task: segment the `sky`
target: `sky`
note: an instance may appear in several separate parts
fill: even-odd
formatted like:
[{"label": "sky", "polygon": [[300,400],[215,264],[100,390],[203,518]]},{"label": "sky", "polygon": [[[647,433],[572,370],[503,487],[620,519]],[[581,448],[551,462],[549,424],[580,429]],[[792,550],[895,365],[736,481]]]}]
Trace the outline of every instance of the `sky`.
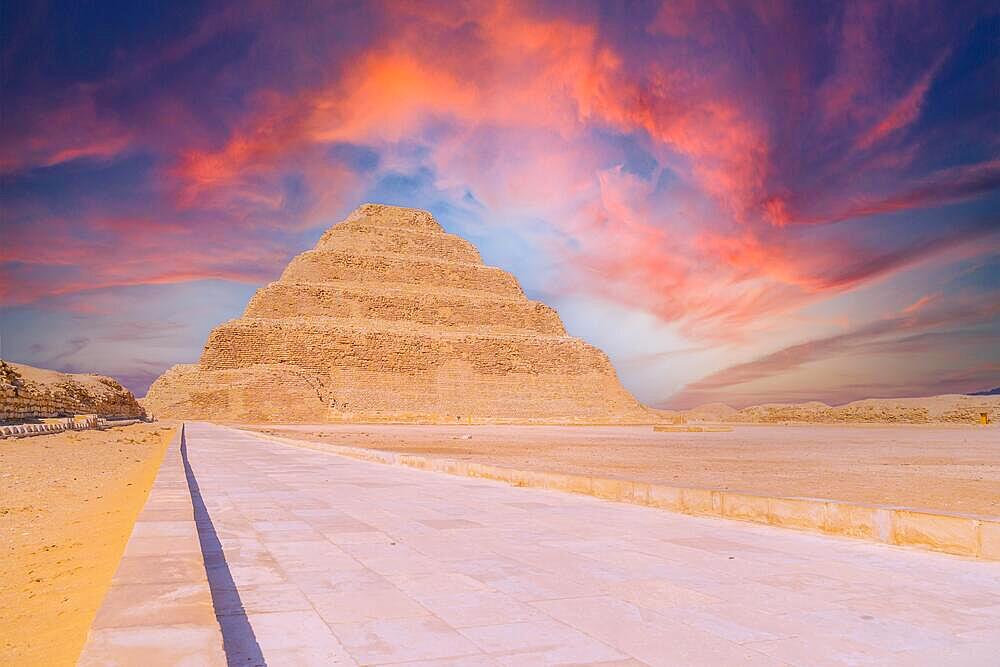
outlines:
[{"label": "sky", "polygon": [[701,0],[666,2],[249,2],[0,3],[0,345],[3,358],[59,370],[113,374],[139,395],[169,365],[196,362],[210,328],[241,313],[250,295],[360,203],[371,201],[429,209],[446,229],[476,243],[486,262],[513,272],[528,295],[557,308],[570,333],[606,350],[626,387],[648,405],[683,408],[706,402],[751,403],[962,393],[1000,386],[1000,11],[991,2],[736,2]]}]

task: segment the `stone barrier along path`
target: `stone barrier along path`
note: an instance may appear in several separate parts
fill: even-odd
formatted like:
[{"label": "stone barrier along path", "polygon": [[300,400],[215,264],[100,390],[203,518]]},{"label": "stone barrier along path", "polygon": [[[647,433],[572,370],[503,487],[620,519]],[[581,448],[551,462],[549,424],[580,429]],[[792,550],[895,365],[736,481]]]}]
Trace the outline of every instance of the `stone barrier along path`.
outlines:
[{"label": "stone barrier along path", "polygon": [[[191,641],[203,647],[204,665],[222,649],[229,664],[308,665],[344,664],[527,665],[539,664],[770,665],[876,664],[993,665],[1000,648],[1000,564],[750,524],[681,515],[589,497],[377,464],[289,446],[245,432],[207,424],[188,424],[186,440],[187,474],[182,456],[175,463],[197,520],[197,535],[185,526],[175,544],[162,540],[160,560],[128,553],[115,580],[119,589],[159,568],[179,572],[174,591],[198,589]],[[117,622],[130,625],[132,641],[102,642],[106,657],[141,642],[171,644],[161,617],[136,613]],[[211,596],[204,592],[205,566],[198,570],[188,557],[195,548],[203,550]],[[206,623],[204,610],[210,603],[222,624]],[[103,607],[90,642],[103,636]],[[162,602],[172,599],[167,587],[150,593]],[[211,630],[224,636],[209,642]]]},{"label": "stone barrier along path", "polygon": [[98,418],[94,421],[78,422],[68,418],[59,423],[37,423],[0,426],[0,438],[17,438],[56,433],[68,430],[89,430],[97,428],[102,429],[132,425],[144,421],[139,419],[109,420]]}]

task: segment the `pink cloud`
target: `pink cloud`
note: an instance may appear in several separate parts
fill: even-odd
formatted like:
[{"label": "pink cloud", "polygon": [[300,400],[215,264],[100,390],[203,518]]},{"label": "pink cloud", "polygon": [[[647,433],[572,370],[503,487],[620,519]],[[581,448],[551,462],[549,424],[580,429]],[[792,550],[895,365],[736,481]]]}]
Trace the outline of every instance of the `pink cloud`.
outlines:
[{"label": "pink cloud", "polygon": [[882,357],[892,352],[905,353],[918,336],[931,334],[943,328],[948,330],[994,321],[1000,314],[1000,304],[981,305],[966,299],[957,299],[943,304],[933,294],[924,296],[913,304],[881,319],[870,322],[843,333],[810,340],[785,347],[748,362],[732,365],[689,384],[672,400],[675,404],[692,405],[742,393],[760,395],[760,389],[753,384],[779,377],[818,362],[852,353],[877,353]]},{"label": "pink cloud", "polygon": [[80,158],[109,159],[130,148],[135,138],[132,130],[116,120],[109,118],[98,110],[92,94],[85,92],[80,92],[66,101],[48,108],[39,109],[31,118],[32,127],[26,131],[5,133],[5,139],[0,150],[0,174],[38,166],[52,166]]},{"label": "pink cloud", "polygon": [[[528,205],[589,250],[575,254],[587,267],[614,280],[606,289],[643,301],[633,290],[644,283],[669,285],[678,296],[655,295],[654,310],[664,316],[718,312],[718,305],[735,301],[719,293],[714,300],[697,297],[698,286],[712,281],[711,268],[694,270],[673,250],[653,208],[628,218],[631,197],[651,198],[648,186],[620,197],[613,190],[626,182],[619,173],[613,185],[583,132],[594,124],[622,132],[647,134],[658,151],[680,155],[689,166],[678,172],[741,221],[758,209],[767,170],[767,143],[764,130],[741,112],[739,104],[707,78],[652,62],[640,79],[628,72],[616,51],[600,43],[594,27],[556,18],[534,16],[515,5],[500,5],[475,18],[476,51],[447,50],[448,31],[470,19],[459,9],[444,10],[430,21],[407,18],[392,31],[393,39],[373,46],[344,76],[292,97],[274,95],[261,98],[262,111],[252,118],[220,149],[187,151],[174,169],[184,206],[243,198],[248,206],[273,207],[278,202],[267,194],[266,177],[287,164],[308,159],[312,147],[339,141],[385,146],[419,133],[431,122],[449,122],[456,130],[431,147],[430,159],[440,186],[467,184],[493,210]],[[740,291],[738,298],[753,308],[772,298],[758,289]]]},{"label": "pink cloud", "polygon": [[448,40],[447,28],[461,21],[455,16],[437,26],[419,22],[397,24],[392,40],[374,45],[341,79],[290,98],[268,97],[259,104],[267,109],[252,120],[219,151],[188,151],[175,172],[195,192],[229,186],[246,167],[260,168],[312,144],[342,141],[388,144],[419,133],[427,122],[437,119],[471,127],[553,132],[564,139],[578,138],[586,123],[604,124],[624,132],[642,131],[691,160],[691,175],[704,189],[740,215],[748,214],[759,200],[766,167],[767,148],[763,130],[742,114],[736,100],[719,95],[709,82],[692,76],[683,69],[669,70],[659,63],[650,63],[646,76],[640,80],[625,72],[620,55],[599,42],[594,27],[559,19],[534,17],[512,5],[499,5],[486,15],[476,15],[476,54],[437,48],[427,33],[441,30],[440,39]]},{"label": "pink cloud", "polygon": [[[1000,304],[981,305],[964,297],[945,304],[939,301],[936,294],[922,296],[914,303],[895,313],[840,334],[819,338],[788,346],[749,362],[733,365],[690,384],[683,391],[690,394],[706,394],[772,377],[798,369],[808,364],[876,344],[883,346],[883,350],[892,346],[892,339],[908,338],[914,335],[946,328],[952,329],[994,321],[1000,314]],[[935,303],[940,304],[934,308],[928,307]]]},{"label": "pink cloud", "polygon": [[966,200],[983,195],[1000,188],[1000,159],[972,165],[963,165],[942,170],[911,182],[903,190],[887,195],[867,195],[859,198],[848,206],[829,213],[824,217],[816,219],[811,222],[834,222],[919,208],[933,207]]},{"label": "pink cloud", "polygon": [[277,275],[288,254],[284,250],[257,244],[251,239],[238,246],[227,240],[224,253],[217,252],[224,229],[130,219],[98,218],[84,221],[87,228],[99,234],[82,241],[75,233],[81,224],[79,219],[49,219],[45,224],[48,233],[44,237],[30,232],[9,234],[0,253],[0,262],[5,274],[0,282],[0,305],[11,306],[83,292],[126,286],[172,284],[200,280],[215,279],[254,284]]},{"label": "pink cloud", "polygon": [[859,138],[857,145],[858,149],[865,150],[882,141],[895,132],[910,125],[918,118],[929,88],[944,62],[944,57],[939,57],[935,63],[923,74],[904,96],[893,104],[877,124]]}]

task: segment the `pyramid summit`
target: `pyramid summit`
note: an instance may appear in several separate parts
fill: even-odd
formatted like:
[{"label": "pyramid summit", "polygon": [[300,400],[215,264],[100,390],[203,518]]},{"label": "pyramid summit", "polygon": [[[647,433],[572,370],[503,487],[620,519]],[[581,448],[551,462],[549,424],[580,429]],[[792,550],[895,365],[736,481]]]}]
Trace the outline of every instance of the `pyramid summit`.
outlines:
[{"label": "pyramid summit", "polygon": [[512,274],[484,264],[474,245],[445,231],[428,211],[367,203],[324,233],[314,248],[294,257],[278,280],[258,290],[241,316],[212,330],[198,364],[174,366],[153,383],[144,402],[148,410],[159,417],[265,422],[344,422],[633,423],[651,421],[651,414],[622,387],[605,353],[567,334],[556,311],[526,297]]}]

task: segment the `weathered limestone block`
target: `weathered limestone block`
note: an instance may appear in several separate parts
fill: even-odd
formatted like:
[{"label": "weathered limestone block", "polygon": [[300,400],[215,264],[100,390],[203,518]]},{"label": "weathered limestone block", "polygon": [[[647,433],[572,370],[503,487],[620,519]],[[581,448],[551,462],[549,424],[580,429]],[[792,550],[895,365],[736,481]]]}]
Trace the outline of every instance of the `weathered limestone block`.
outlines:
[{"label": "weathered limestone block", "polygon": [[324,234],[316,248],[294,258],[278,280],[258,290],[241,318],[224,323],[211,332],[198,365],[175,366],[153,384],[144,403],[157,416],[245,421],[327,421],[635,423],[651,422],[653,416],[621,386],[606,355],[566,333],[556,312],[543,304],[527,300],[514,277],[498,268],[483,265],[473,245],[444,231],[427,211],[367,204]]},{"label": "weathered limestone block", "polygon": [[767,524],[769,515],[769,499],[765,497],[729,492],[721,492],[722,516],[737,519]]},{"label": "weathered limestone block", "polygon": [[979,556],[986,559],[996,560],[1000,560],[1000,521],[984,520],[980,522],[979,530],[980,534],[979,545]]},{"label": "weathered limestone block", "polygon": [[326,404],[322,399],[324,389],[321,378],[303,369],[278,364],[219,371],[205,371],[195,364],[175,365],[156,380],[154,393],[152,387],[144,402],[147,408],[154,416],[184,419],[239,419],[255,422],[293,421],[307,421],[326,411]]},{"label": "weathered limestone block", "polygon": [[901,545],[914,545],[933,550],[975,556],[979,550],[979,521],[971,517],[957,516],[948,516],[900,509],[891,511],[891,542]]}]

